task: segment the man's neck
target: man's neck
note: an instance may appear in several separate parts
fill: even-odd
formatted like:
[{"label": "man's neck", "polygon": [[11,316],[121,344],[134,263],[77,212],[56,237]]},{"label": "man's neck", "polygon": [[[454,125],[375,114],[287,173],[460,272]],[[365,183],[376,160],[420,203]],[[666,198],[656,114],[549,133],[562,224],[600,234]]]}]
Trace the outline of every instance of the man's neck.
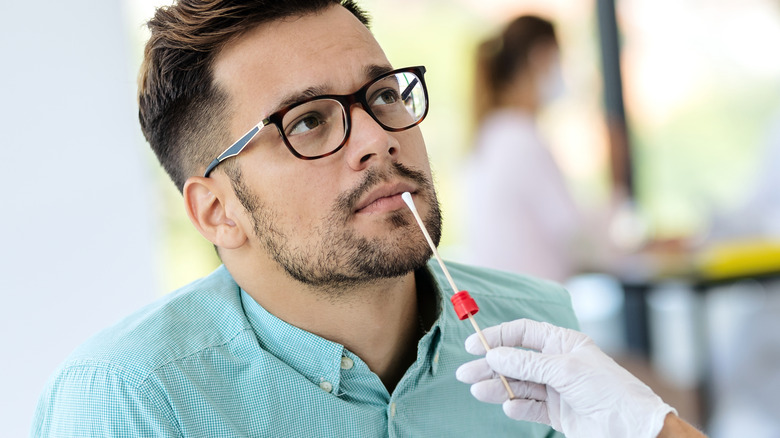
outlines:
[{"label": "man's neck", "polygon": [[[270,283],[261,278],[254,284],[254,278],[236,279],[244,290],[270,313],[292,325],[339,344],[358,356],[380,377],[390,393],[416,359],[417,344],[423,333],[418,305],[417,283],[414,272],[402,277],[380,280],[336,294],[327,295],[321,291],[314,291],[289,278],[277,278],[279,284]],[[426,321],[431,321],[426,310]],[[431,286],[425,281],[425,287]]]}]

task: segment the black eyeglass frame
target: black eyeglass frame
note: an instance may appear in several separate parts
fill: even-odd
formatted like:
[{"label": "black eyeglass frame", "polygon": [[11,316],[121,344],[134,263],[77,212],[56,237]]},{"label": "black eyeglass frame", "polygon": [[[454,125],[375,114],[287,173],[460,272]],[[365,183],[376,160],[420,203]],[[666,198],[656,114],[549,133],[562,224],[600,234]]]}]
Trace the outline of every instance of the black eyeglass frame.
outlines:
[{"label": "black eyeglass frame", "polygon": [[[326,157],[336,153],[342,148],[349,138],[351,130],[351,115],[350,109],[354,104],[359,103],[367,114],[386,131],[393,132],[400,132],[411,128],[422,122],[427,115],[429,107],[428,91],[424,78],[425,66],[415,66],[392,70],[377,77],[366,83],[354,93],[345,95],[319,95],[292,104],[270,115],[259,123],[224,151],[208,165],[204,173],[204,177],[208,177],[215,167],[225,160],[239,154],[263,128],[271,124],[275,125],[287,149],[296,157],[303,160],[313,160]],[[282,125],[283,117],[290,111],[299,106],[313,101],[326,99],[334,100],[341,104],[345,117],[344,137],[338,146],[329,152],[314,156],[305,156],[296,151],[287,138]],[[401,128],[392,128],[381,122],[372,110],[367,98],[367,90],[380,80],[393,75],[406,72],[415,74],[420,81],[425,96],[425,109],[421,117],[413,123]],[[413,82],[407,87],[408,91],[402,92],[402,100],[405,100],[403,94],[408,94],[417,83]]]}]

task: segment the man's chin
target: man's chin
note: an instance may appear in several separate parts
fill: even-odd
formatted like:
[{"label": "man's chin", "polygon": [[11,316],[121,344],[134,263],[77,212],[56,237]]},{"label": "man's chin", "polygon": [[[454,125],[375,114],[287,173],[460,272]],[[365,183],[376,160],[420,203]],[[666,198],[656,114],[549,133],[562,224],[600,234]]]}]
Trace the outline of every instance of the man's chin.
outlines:
[{"label": "man's chin", "polygon": [[328,295],[332,298],[338,297],[360,288],[377,284],[383,281],[403,277],[425,266],[429,257],[418,257],[386,258],[381,262],[372,257],[360,260],[351,260],[352,264],[341,272],[337,270],[322,272],[304,277],[288,272],[295,278],[310,287]]},{"label": "man's chin", "polygon": [[432,255],[430,248],[419,245],[419,241],[412,241],[406,240],[395,245],[387,250],[380,253],[374,253],[369,257],[364,258],[355,261],[355,267],[365,275],[375,279],[400,277],[424,266]]},{"label": "man's chin", "polygon": [[381,245],[388,245],[392,247],[400,246],[404,246],[404,242],[410,240],[415,240],[424,238],[412,216],[408,217],[399,211],[386,214],[378,215],[373,217],[359,218],[351,224],[351,233],[361,239]]}]

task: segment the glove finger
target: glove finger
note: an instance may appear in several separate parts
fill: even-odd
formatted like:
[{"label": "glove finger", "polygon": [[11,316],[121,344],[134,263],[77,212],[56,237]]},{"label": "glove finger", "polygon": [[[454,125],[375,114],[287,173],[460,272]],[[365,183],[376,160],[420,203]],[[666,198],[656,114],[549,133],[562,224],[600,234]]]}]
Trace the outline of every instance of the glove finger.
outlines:
[{"label": "glove finger", "polygon": [[527,319],[521,319],[505,323],[500,325],[501,329],[502,345],[507,346],[521,347],[551,354],[562,354],[565,342],[561,341],[571,337],[575,334],[568,334],[568,330],[545,322],[541,322]]},{"label": "glove finger", "polygon": [[[487,352],[478,334],[474,333],[468,337],[465,342],[465,348],[467,352],[476,355],[483,355]],[[500,345],[500,326],[495,326],[482,330],[482,332],[491,348],[493,348]]]},{"label": "glove finger", "polygon": [[[471,386],[471,392],[474,397],[481,401],[491,403],[502,403],[508,399],[508,393],[502,381],[495,377],[494,379],[481,381],[476,383]],[[547,398],[547,391],[545,386],[536,383],[519,381],[509,379],[508,383],[514,394],[515,400],[526,399],[536,401],[545,401]]]},{"label": "glove finger", "polygon": [[504,412],[507,416],[516,420],[522,420],[551,425],[546,402],[522,399],[514,399],[503,402],[503,408]]},{"label": "glove finger", "polygon": [[471,394],[478,400],[484,402],[497,404],[502,403],[508,399],[507,391],[500,380],[495,379],[478,382],[472,385],[470,389]]},{"label": "glove finger", "polygon": [[[492,326],[482,330],[482,333],[489,346],[493,348],[501,346],[520,346],[517,341],[515,332],[519,329],[511,328],[527,320],[521,320],[523,319]],[[478,355],[484,355],[486,351],[481,339],[476,332],[467,338],[465,342],[465,347],[468,353]],[[514,337],[508,337],[509,332]]]},{"label": "glove finger", "polygon": [[525,381],[519,381],[508,379],[509,384],[515,396],[513,400],[521,399],[525,399],[539,401],[546,401],[548,394],[546,385]]},{"label": "glove finger", "polygon": [[554,388],[564,383],[559,381],[557,377],[561,374],[555,372],[557,368],[555,364],[556,356],[551,356],[533,351],[519,349],[506,347],[497,347],[486,354],[485,358],[489,366],[494,372],[516,380],[533,382],[552,386]]},{"label": "glove finger", "polygon": [[456,379],[464,383],[473,384],[481,381],[495,378],[495,374],[488,364],[485,358],[483,358],[468,362],[460,366],[456,371]]},{"label": "glove finger", "polygon": [[[491,348],[502,346],[520,347],[553,354],[563,353],[565,343],[560,341],[580,335],[575,332],[571,333],[566,329],[547,323],[524,319],[517,320],[486,328],[482,332],[488,344]],[[481,355],[486,352],[479,336],[475,333],[468,337],[465,343],[466,349],[469,353]]]}]

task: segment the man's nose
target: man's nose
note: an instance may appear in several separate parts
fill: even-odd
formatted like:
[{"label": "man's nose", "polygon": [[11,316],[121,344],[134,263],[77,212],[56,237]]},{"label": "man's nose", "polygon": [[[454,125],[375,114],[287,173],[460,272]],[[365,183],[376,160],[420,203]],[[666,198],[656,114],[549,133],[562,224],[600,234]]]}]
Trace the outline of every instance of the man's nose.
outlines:
[{"label": "man's nose", "polygon": [[350,135],[344,148],[349,165],[355,170],[362,170],[370,166],[375,160],[390,160],[395,161],[398,157],[400,145],[397,139],[376,122],[360,104],[355,104],[350,107],[351,122]]}]

